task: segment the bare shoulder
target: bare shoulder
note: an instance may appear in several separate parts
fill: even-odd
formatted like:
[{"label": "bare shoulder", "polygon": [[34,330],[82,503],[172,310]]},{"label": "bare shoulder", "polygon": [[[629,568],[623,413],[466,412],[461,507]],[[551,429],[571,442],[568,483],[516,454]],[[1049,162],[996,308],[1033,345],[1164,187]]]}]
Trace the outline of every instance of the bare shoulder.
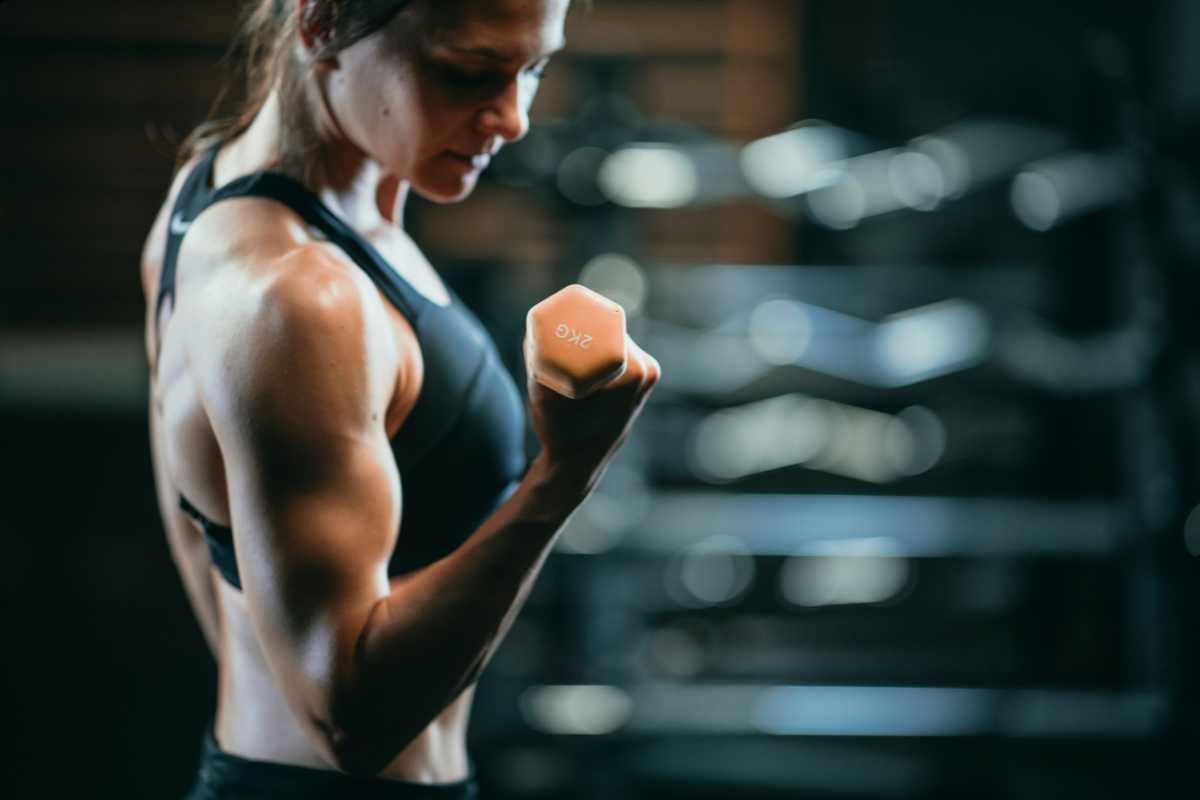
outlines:
[{"label": "bare shoulder", "polygon": [[193,361],[216,433],[221,438],[221,424],[252,420],[261,425],[278,426],[280,435],[289,439],[365,433],[376,426],[381,429],[401,364],[374,295],[345,263],[317,242],[300,245],[262,263],[243,264],[224,279],[214,279],[204,288],[204,317],[215,322],[216,335],[206,335],[196,346]]}]

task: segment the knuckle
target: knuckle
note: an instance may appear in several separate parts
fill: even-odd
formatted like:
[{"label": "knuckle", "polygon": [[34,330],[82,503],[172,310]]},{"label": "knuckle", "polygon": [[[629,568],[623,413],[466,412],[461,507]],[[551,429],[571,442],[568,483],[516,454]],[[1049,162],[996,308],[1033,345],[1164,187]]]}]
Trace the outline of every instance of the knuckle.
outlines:
[{"label": "knuckle", "polygon": [[634,360],[636,364],[637,379],[636,383],[639,391],[645,388],[650,372],[650,367],[647,354],[639,348],[634,355]]}]

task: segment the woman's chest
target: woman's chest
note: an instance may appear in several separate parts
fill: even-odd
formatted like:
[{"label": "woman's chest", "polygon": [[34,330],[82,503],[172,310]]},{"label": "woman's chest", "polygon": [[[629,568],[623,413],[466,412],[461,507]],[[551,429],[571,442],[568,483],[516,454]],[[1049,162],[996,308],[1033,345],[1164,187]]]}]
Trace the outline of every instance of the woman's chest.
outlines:
[{"label": "woman's chest", "polygon": [[389,225],[367,231],[364,237],[382,257],[381,268],[410,287],[418,294],[433,304],[444,307],[450,305],[451,297],[447,287],[432,265],[408,235],[402,229]]}]

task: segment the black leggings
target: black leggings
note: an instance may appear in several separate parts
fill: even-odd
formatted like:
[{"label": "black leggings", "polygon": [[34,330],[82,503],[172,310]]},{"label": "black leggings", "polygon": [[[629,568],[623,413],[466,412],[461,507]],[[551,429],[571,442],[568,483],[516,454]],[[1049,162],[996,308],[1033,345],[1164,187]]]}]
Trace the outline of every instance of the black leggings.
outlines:
[{"label": "black leggings", "polygon": [[383,778],[362,778],[334,771],[245,759],[220,750],[210,728],[206,734],[197,775],[185,800],[275,800],[282,797],[291,800],[313,800],[328,798],[352,800],[476,800],[478,796],[473,767],[471,776],[459,782],[438,784],[427,784]]}]

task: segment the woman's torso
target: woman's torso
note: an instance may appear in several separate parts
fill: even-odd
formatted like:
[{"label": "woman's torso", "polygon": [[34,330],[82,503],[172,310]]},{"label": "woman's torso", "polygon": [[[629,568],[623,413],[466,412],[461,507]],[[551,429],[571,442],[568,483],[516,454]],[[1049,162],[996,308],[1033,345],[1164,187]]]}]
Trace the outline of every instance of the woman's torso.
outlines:
[{"label": "woman's torso", "polygon": [[[152,356],[152,445],[159,500],[169,535],[193,540],[200,535],[197,525],[171,500],[181,494],[212,521],[228,527],[230,520],[221,452],[203,407],[199,384],[188,368],[197,350],[236,335],[239,303],[253,303],[275,262],[242,257],[249,236],[263,252],[297,246],[314,234],[287,207],[263,198],[231,198],[206,210],[204,223],[191,232],[176,264],[175,297],[166,301],[156,325],[154,311],[173,208],[183,180],[198,160],[193,159],[177,176],[147,240],[142,267],[147,300],[146,344]],[[214,729],[221,749],[246,758],[328,768],[307,739],[273,680],[251,625],[242,594],[208,566],[208,550],[196,547],[176,551],[181,570],[204,570],[215,598],[218,633],[218,706]],[[336,245],[328,243],[340,256],[374,311],[377,368],[394,383],[383,423],[391,439],[419,401],[426,365],[412,323]],[[386,776],[425,782],[448,782],[464,778],[468,771],[465,736],[473,686],[452,703],[381,773]],[[360,232],[412,288],[441,308],[451,303],[451,294],[405,233],[391,225]],[[227,182],[219,155],[212,174],[215,187]]]}]

